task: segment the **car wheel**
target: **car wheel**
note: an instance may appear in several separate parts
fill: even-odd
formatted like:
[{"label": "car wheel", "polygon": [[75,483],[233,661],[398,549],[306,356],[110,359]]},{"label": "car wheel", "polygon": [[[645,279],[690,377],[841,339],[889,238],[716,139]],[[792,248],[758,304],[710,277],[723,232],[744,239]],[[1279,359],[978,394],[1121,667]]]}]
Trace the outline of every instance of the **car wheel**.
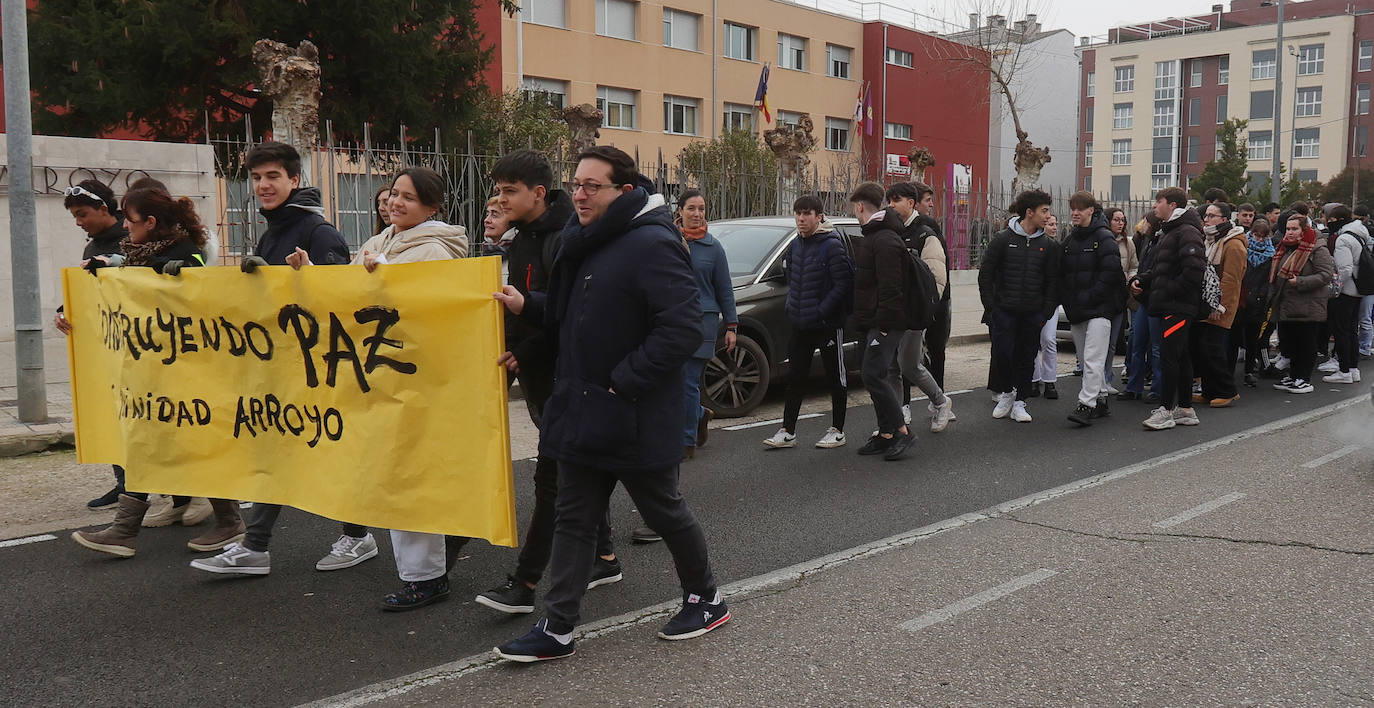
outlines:
[{"label": "car wheel", "polygon": [[770,380],[769,362],[761,347],[750,336],[738,335],[734,352],[726,352],[722,339],[714,357],[707,362],[704,368],[701,388],[703,403],[719,417],[737,417],[746,415],[759,405],[766,395]]}]

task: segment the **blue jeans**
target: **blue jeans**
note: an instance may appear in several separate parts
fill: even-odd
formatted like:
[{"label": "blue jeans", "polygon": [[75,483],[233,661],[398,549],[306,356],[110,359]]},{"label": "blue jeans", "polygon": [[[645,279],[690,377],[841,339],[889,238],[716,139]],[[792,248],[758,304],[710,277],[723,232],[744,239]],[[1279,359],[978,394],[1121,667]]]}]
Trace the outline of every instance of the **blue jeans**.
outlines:
[{"label": "blue jeans", "polygon": [[1362,298],[1359,309],[1358,326],[1358,346],[1360,354],[1369,354],[1374,347],[1374,294]]},{"label": "blue jeans", "polygon": [[1129,345],[1130,352],[1129,379],[1126,386],[1127,392],[1144,393],[1144,374],[1147,363],[1151,366],[1153,373],[1151,392],[1162,396],[1163,378],[1160,351],[1162,340],[1162,322],[1159,318],[1149,317],[1143,303],[1132,315],[1132,329]]},{"label": "blue jeans", "polygon": [[684,413],[685,417],[684,438],[684,447],[695,447],[698,425],[705,408],[701,405],[700,384],[704,367],[708,359],[691,358],[683,366],[684,388]]}]

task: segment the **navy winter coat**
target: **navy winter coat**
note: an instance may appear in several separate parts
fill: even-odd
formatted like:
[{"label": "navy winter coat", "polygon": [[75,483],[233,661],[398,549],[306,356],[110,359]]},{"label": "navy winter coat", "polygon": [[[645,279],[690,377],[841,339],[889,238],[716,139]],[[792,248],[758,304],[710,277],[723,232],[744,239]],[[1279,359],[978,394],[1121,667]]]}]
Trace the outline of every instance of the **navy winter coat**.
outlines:
[{"label": "navy winter coat", "polygon": [[650,193],[642,186],[618,197],[600,219],[584,227],[574,217],[562,234],[562,243],[546,293],[532,292],[521,317],[543,323],[557,350],[555,388],[545,407],[541,424],[540,455],[561,461],[607,469],[660,469],[674,466],[682,460],[682,368],[700,343],[702,314],[695,279],[688,254],[660,195]]},{"label": "navy winter coat", "polygon": [[295,188],[282,205],[273,210],[259,209],[269,225],[259,240],[254,253],[271,265],[285,265],[287,256],[300,247],[308,251],[312,263],[319,265],[348,264],[350,260],[349,250],[340,232],[324,218],[319,188]]},{"label": "navy winter coat", "polygon": [[[545,292],[551,269],[560,244],[560,234],[574,213],[573,203],[567,193],[561,190],[551,190],[547,196],[547,207],[542,215],[527,224],[511,224],[517,232],[508,247],[508,283],[527,297],[531,291]],[[537,378],[547,382],[543,390],[549,390],[553,375],[553,363],[542,326],[508,314],[506,318],[506,346],[519,363],[522,382]]]},{"label": "navy winter coat", "polygon": [[854,275],[853,268],[842,239],[828,224],[822,224],[817,232],[808,237],[798,236],[790,245],[786,266],[788,288],[785,309],[789,321],[795,329],[837,329],[843,327],[849,308],[853,291]]},{"label": "navy winter coat", "polygon": [[1074,227],[1063,241],[1060,268],[1059,296],[1069,323],[1082,323],[1094,318],[1112,318],[1123,311],[1126,289],[1118,245],[1101,211],[1096,210],[1088,227]]}]

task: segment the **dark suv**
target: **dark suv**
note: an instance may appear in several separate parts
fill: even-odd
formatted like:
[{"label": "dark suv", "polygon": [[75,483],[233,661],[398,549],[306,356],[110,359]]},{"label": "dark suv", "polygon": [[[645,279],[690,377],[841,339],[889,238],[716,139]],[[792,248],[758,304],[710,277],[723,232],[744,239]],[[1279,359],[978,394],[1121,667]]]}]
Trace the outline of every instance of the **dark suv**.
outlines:
[{"label": "dark suv", "polygon": [[[758,217],[710,222],[709,231],[724,246],[729,262],[739,320],[739,332],[735,352],[725,351],[723,334],[717,337],[717,351],[704,370],[701,390],[704,404],[721,417],[745,416],[761,403],[771,382],[781,380],[786,374],[786,350],[791,328],[785,313],[786,283],[783,267],[786,253],[798,231],[791,217]],[[852,240],[860,235],[858,222],[852,218],[833,218],[829,220],[839,233],[852,255]],[[850,323],[845,330],[846,361],[853,367],[858,335]]]}]

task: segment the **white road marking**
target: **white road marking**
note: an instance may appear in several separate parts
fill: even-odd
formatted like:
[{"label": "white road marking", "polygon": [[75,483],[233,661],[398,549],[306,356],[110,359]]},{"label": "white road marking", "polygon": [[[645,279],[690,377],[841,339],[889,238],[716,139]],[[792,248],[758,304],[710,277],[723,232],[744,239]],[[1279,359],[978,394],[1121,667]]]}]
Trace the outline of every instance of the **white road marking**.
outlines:
[{"label": "white road marking", "polygon": [[[906,532],[742,580],[719,588],[723,597],[732,597],[795,582],[806,576],[911,545],[927,538],[1112,482],[1140,472],[1181,461],[1228,445],[1303,424],[1357,405],[1368,405],[1368,396],[1358,396],[1115,470],[1085,478],[977,511],[964,514]],[[487,651],[401,677],[384,681],[313,702],[306,706],[354,707],[404,695],[416,689],[456,679],[467,674],[491,668],[502,662],[491,652]],[[644,624],[669,615],[680,609],[681,600],[672,600],[583,625],[575,634],[575,639],[586,640]]]},{"label": "white road marking", "polygon": [[52,540],[56,540],[56,536],[49,534],[43,534],[34,536],[6,540],[0,541],[0,548],[11,547]]},{"label": "white road marking", "polygon": [[[735,431],[768,426],[777,425],[784,422],[782,418],[777,418],[753,423],[728,426],[721,428],[727,431]],[[811,413],[797,416],[799,420],[821,417],[822,413]]]},{"label": "white road marking", "polygon": [[1320,457],[1303,464],[1302,467],[1308,469],[1314,469],[1335,460],[1350,454],[1360,449],[1362,446],[1352,445]]},{"label": "white road marking", "polygon": [[1024,588],[1040,583],[1057,574],[1055,570],[1042,568],[956,602],[901,624],[898,628],[911,632],[915,632],[930,626],[953,618],[958,615],[990,603]]},{"label": "white road marking", "polygon": [[1205,503],[1166,519],[1154,523],[1153,526],[1157,528],[1170,528],[1217,509],[1223,506],[1239,500],[1245,497],[1245,493],[1233,492],[1217,499]]}]

